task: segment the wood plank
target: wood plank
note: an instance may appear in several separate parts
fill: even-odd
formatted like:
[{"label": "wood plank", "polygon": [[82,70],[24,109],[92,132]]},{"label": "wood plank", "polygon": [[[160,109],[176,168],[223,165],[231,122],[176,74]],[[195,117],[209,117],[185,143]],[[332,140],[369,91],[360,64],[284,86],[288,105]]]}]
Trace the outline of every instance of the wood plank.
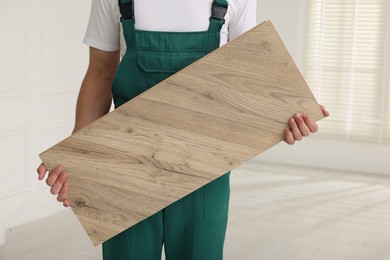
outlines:
[{"label": "wood plank", "polygon": [[72,209],[94,244],[99,244],[146,218],[283,140],[285,126],[294,112],[308,114],[316,120],[323,118],[317,103],[271,22],[264,22],[243,35],[199,60],[59,143],[41,154],[41,159],[50,170],[59,164],[70,174],[70,190],[69,197]]}]

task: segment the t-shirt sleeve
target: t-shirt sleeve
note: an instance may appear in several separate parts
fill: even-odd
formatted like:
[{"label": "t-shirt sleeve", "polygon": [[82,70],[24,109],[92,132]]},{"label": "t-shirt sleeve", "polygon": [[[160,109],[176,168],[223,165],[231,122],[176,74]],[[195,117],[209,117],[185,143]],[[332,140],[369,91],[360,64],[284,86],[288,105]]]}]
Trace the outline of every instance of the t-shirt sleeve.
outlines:
[{"label": "t-shirt sleeve", "polygon": [[91,12],[88,25],[85,36],[83,41],[86,45],[105,51],[115,51],[120,49],[119,37],[119,33],[120,27],[119,21],[116,21],[112,4],[110,0],[92,0]]},{"label": "t-shirt sleeve", "polygon": [[234,14],[229,24],[228,31],[228,40],[230,41],[234,39],[250,29],[256,25],[256,0],[233,0],[235,3],[235,7]]}]

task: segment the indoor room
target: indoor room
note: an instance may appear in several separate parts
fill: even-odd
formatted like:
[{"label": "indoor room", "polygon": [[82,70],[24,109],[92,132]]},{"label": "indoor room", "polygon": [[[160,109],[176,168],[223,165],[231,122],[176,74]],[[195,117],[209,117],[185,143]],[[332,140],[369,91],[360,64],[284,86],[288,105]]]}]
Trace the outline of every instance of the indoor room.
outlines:
[{"label": "indoor room", "polygon": [[[200,1],[112,0],[61,1],[55,0],[0,0],[0,159],[0,260],[108,260],[112,259],[253,260],[390,260],[390,0],[204,0]],[[133,81],[138,83],[137,89],[126,89]]]}]

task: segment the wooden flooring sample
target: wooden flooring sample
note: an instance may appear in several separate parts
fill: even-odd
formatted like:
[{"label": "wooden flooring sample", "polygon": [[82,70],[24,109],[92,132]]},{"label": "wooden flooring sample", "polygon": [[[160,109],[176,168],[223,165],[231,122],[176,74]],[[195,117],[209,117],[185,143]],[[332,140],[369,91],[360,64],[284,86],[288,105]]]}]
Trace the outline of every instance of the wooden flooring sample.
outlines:
[{"label": "wooden flooring sample", "polygon": [[48,168],[52,169],[59,164],[70,174],[70,190],[69,197],[72,209],[95,246],[148,217],[283,140],[288,119],[296,112],[308,114],[317,121],[323,117],[317,103],[270,21],[264,22],[243,35],[199,60],[59,143],[41,154],[41,158]]}]

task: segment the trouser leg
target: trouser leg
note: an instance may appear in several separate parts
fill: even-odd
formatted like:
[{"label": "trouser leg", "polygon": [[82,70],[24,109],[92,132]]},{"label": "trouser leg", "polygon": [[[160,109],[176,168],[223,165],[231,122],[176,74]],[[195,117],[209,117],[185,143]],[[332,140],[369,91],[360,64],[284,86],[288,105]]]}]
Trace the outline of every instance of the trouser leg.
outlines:
[{"label": "trouser leg", "polygon": [[230,182],[229,184],[230,171],[228,173],[185,197],[164,209],[164,245],[167,260],[223,260],[223,246],[226,232],[228,217],[228,209],[230,190]]},{"label": "trouser leg", "polygon": [[163,236],[163,215],[161,211],[144,220],[103,243],[103,260],[156,260],[161,259]]}]

